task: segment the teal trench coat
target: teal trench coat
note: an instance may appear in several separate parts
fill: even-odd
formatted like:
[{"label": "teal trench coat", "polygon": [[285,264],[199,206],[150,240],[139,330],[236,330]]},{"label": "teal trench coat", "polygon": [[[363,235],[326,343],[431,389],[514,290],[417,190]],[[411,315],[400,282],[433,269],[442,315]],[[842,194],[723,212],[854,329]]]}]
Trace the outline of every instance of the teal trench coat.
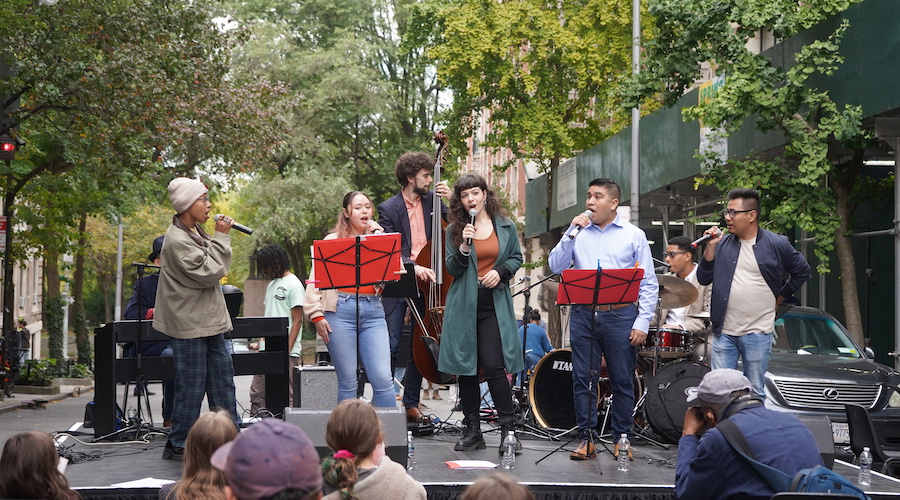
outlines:
[{"label": "teal trench coat", "polygon": [[[447,271],[454,279],[449,288],[445,305],[438,369],[442,372],[459,375],[475,375],[478,367],[476,325],[478,288],[477,277],[477,258],[474,248],[468,258],[459,253],[458,245],[452,243],[451,238],[446,238],[446,259]],[[521,265],[523,259],[515,225],[511,220],[497,215],[493,221],[499,244],[499,255],[494,267],[501,276],[501,281],[492,291],[500,333],[506,369],[508,373],[517,373],[524,368],[522,348],[518,335],[509,282]]]}]

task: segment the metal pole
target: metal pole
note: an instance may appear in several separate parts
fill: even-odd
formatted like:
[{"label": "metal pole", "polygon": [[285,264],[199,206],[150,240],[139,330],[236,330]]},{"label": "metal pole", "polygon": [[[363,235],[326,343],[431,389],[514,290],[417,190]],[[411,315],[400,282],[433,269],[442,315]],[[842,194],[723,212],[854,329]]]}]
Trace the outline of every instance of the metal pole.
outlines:
[{"label": "metal pole", "polygon": [[[631,183],[630,206],[630,222],[636,226],[640,227],[640,144],[639,124],[640,120],[640,109],[637,105],[632,111],[631,144]],[[632,0],[633,17],[632,22],[632,29],[633,45],[632,50],[633,74],[638,75],[640,66],[640,48],[641,40],[640,17],[640,0]]]},{"label": "metal pole", "polygon": [[122,303],[123,281],[123,226],[120,216],[118,227],[117,254],[116,277],[115,302],[114,315],[114,320],[119,322],[122,318]]},{"label": "metal pole", "polygon": [[895,316],[894,364],[896,370],[900,370],[900,357],[896,354],[900,353],[900,279],[897,278],[900,276],[900,183],[897,178],[897,167],[900,166],[900,138],[894,137],[892,142],[893,146],[895,162],[894,171],[894,221],[895,261],[894,278],[895,288],[894,292]]}]

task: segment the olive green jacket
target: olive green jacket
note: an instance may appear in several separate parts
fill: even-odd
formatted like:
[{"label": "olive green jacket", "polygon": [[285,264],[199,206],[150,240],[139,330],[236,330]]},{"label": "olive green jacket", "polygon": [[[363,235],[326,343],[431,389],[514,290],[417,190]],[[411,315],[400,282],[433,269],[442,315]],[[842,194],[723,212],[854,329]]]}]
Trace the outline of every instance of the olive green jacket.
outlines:
[{"label": "olive green jacket", "polygon": [[[450,286],[445,305],[438,369],[442,372],[459,375],[476,375],[478,367],[476,324],[478,291],[477,258],[474,248],[468,257],[461,254],[456,244],[448,236],[446,243],[446,259],[447,271],[454,279]],[[496,216],[493,221],[499,244],[499,254],[494,268],[500,275],[501,281],[492,291],[500,332],[506,370],[509,374],[521,371],[524,367],[522,348],[518,335],[509,282],[523,261],[515,224],[505,217]]]}]

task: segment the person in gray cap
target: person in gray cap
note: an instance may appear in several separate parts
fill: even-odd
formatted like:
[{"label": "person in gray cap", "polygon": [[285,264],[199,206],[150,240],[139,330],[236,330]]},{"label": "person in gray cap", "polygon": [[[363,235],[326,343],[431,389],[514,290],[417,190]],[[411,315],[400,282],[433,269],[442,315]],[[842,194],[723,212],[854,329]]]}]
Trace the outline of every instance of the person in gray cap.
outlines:
[{"label": "person in gray cap", "polygon": [[227,443],[214,452],[210,460],[212,465],[225,473],[227,484],[224,489],[227,500],[316,500],[321,497],[322,475],[319,466],[319,456],[309,437],[297,426],[275,419],[264,419],[244,430],[233,442]]},{"label": "person in gray cap", "polygon": [[199,416],[203,398],[207,395],[210,408],[227,410],[237,426],[240,422],[236,410],[234,370],[231,356],[226,347],[224,333],[233,330],[220,281],[227,274],[232,258],[230,231],[234,220],[227,216],[218,217],[212,237],[201,226],[209,220],[211,207],[207,188],[199,180],[180,177],[172,180],[168,187],[169,199],[176,213],[165,237],[165,243],[161,250],[161,267],[156,304],[153,316],[153,328],[171,337],[176,372],[175,397],[172,416],[172,425],[163,454],[164,459],[183,460],[185,443],[188,432]]},{"label": "person in gray cap", "polygon": [[731,420],[745,437],[758,461],[792,476],[801,470],[824,464],[811,431],[795,415],[768,410],[760,398],[751,393],[751,381],[739,371],[731,369],[717,369],[705,374],[698,388],[688,391],[687,402],[696,404],[686,410],[682,437],[679,441],[676,469],[675,496],[680,499],[770,499],[775,492],[747,461],[730,445],[716,425],[727,419]]}]

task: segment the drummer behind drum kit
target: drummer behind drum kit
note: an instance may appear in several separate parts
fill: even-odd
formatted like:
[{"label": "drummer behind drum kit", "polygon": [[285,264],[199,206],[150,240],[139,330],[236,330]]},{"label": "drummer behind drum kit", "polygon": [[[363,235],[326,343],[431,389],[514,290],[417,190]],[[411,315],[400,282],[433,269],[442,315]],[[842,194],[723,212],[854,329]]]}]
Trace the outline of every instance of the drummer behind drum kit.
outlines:
[{"label": "drummer behind drum kit", "polygon": [[[635,392],[634,420],[637,433],[652,442],[645,434],[648,425],[665,442],[677,443],[683,428],[684,414],[688,407],[686,400],[687,391],[698,386],[703,376],[708,372],[709,344],[705,341],[709,328],[709,312],[691,315],[704,321],[704,330],[695,334],[679,328],[651,328],[646,341],[640,348],[634,376]],[[575,427],[574,395],[573,397],[571,350],[561,349],[548,353],[533,368],[529,390],[529,397],[536,421],[545,428],[566,429]],[[697,289],[690,283],[676,276],[657,275],[660,287],[657,311],[657,325],[662,324],[661,310],[690,306],[697,298]],[[598,391],[598,411],[605,413],[600,428],[601,436],[606,425],[612,395],[603,363]],[[650,371],[649,383],[643,384],[645,369]]]}]

